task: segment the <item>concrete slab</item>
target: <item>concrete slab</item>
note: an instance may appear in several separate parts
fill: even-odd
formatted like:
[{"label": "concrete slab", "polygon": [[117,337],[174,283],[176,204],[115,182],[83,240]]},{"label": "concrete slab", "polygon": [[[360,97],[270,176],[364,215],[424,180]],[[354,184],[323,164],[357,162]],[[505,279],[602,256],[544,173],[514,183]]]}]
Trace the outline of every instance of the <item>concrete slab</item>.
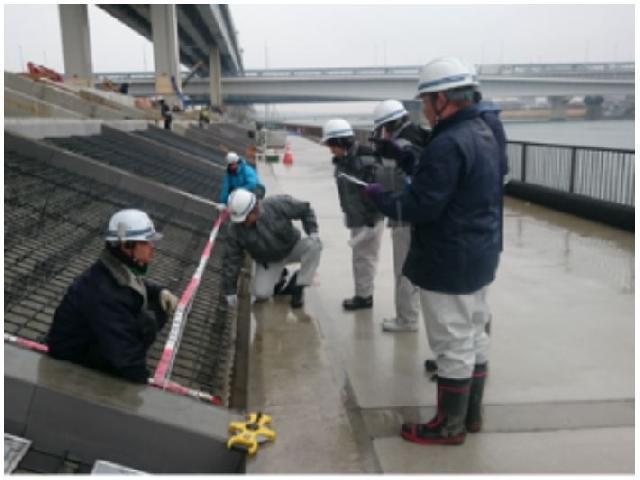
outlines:
[{"label": "concrete slab", "polygon": [[376,439],[374,445],[385,473],[416,473],[495,474],[629,474],[634,472],[634,428],[604,428],[589,430],[564,430],[560,431],[469,435],[464,445],[459,447],[441,446],[423,446],[409,443],[397,437]]},{"label": "concrete slab", "polygon": [[[306,313],[311,320],[304,328],[290,318],[285,306],[270,303],[255,307],[256,319],[271,329],[255,337],[262,350],[255,350],[253,364],[259,365],[262,382],[254,383],[255,391],[265,390],[264,405],[281,409],[287,431],[295,431],[301,404],[315,409],[314,392],[322,398],[327,390],[341,391],[352,427],[352,439],[342,438],[346,445],[358,444],[362,468],[367,471],[367,444],[373,439],[374,462],[385,472],[412,473],[439,472],[588,473],[633,471],[634,377],[634,235],[509,198],[505,208],[505,252],[489,298],[493,311],[491,373],[486,392],[486,434],[471,436],[463,448],[432,449],[409,444],[396,436],[402,420],[428,420],[434,411],[435,387],[423,370],[423,360],[431,356],[422,324],[418,333],[382,333],[381,318],[393,315],[393,281],[390,233],[385,233],[380,254],[373,310],[355,313],[343,312],[340,301],[353,294],[350,251],[337,197],[329,149],[299,137],[288,137],[294,157],[293,167],[276,164],[259,165],[269,195],[282,192],[311,202],[317,214],[324,247],[321,263],[313,286],[307,289]],[[309,347],[317,368],[303,368],[293,348]],[[272,455],[287,462],[304,450],[304,446],[294,441],[287,452]],[[254,464],[254,472],[283,472],[278,461]],[[327,405],[333,405],[336,418],[342,418],[343,407],[333,402],[321,402],[323,416]],[[273,393],[280,387],[293,394]],[[321,371],[325,367],[332,371],[331,378]],[[313,414],[304,423],[318,421]]]},{"label": "concrete slab", "polygon": [[[507,403],[551,400],[558,401],[628,399],[634,397],[634,269],[634,235],[514,200],[507,200],[505,223],[505,248],[497,279],[491,290],[490,301],[493,311],[492,382],[486,393],[486,403]],[[341,299],[352,294],[351,261],[346,228],[342,227],[329,153],[326,148],[297,137],[290,137],[296,162],[291,169],[279,164],[271,166],[282,189],[291,195],[310,200],[317,212],[325,250],[318,274],[317,294],[321,296],[323,327],[333,331],[356,394],[360,407],[432,405],[435,400],[433,383],[426,381],[422,362],[430,355],[422,324],[418,333],[389,334],[381,332],[380,321],[393,313],[392,293],[393,281],[389,233],[384,237],[376,283],[374,310],[355,313],[342,312]]]}]

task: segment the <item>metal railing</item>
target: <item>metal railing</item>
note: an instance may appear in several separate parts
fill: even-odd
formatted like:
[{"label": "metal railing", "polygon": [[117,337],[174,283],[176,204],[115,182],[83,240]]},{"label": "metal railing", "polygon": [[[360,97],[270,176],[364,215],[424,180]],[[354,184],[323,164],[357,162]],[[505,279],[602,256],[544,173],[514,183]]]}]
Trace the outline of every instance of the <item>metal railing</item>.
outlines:
[{"label": "metal railing", "polygon": [[634,207],[635,169],[635,150],[548,144],[530,142],[508,141],[507,152],[511,179],[530,184],[540,185],[564,192],[582,195],[595,199]]}]

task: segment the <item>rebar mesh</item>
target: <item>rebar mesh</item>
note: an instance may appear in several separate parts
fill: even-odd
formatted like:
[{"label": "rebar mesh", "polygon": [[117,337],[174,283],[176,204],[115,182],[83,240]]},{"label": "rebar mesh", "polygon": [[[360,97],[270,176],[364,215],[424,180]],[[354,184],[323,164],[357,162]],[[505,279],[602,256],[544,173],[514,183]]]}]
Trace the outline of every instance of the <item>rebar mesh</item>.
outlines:
[{"label": "rebar mesh", "polygon": [[[213,222],[105,184],[44,163],[15,151],[5,150],[5,309],[5,332],[36,341],[42,341],[49,328],[55,309],[72,281],[95,261],[104,246],[103,234],[109,217],[121,208],[138,208],[147,211],[164,237],[157,245],[156,257],[150,269],[149,278],[168,287],[177,294],[182,292],[196,268]],[[220,288],[221,248],[214,248],[209,264],[205,270],[201,287],[187,322],[181,347],[176,358],[172,380],[187,386],[227,397],[234,351],[234,325]],[[170,328],[168,324],[158,336],[148,355],[148,366],[153,372]],[[227,232],[223,225],[217,242],[222,243]]]},{"label": "rebar mesh", "polygon": [[213,149],[204,144],[189,140],[171,131],[166,131],[156,128],[150,128],[134,132],[134,134],[163,144],[192,154],[218,165],[226,166],[224,155],[220,150]]},{"label": "rebar mesh", "polygon": [[106,138],[103,134],[90,136],[57,138],[48,138],[47,141],[57,146],[133,173],[208,199],[216,198],[222,174],[215,174],[208,178],[199,170],[181,165],[167,158],[159,158],[132,142],[110,138]]}]

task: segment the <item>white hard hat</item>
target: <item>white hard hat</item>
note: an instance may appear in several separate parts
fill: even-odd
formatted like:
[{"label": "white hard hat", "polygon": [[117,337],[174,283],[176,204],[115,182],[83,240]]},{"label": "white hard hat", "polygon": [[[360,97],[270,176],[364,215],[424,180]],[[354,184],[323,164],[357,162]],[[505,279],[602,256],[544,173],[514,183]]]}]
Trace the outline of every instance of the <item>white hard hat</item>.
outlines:
[{"label": "white hard hat", "polygon": [[245,189],[239,188],[233,191],[229,196],[228,201],[228,206],[232,222],[237,223],[243,223],[256,204],[256,198],[255,194]]},{"label": "white hard hat", "polygon": [[350,124],[346,120],[342,119],[331,119],[323,125],[323,130],[322,143],[326,142],[328,139],[337,138],[350,137],[354,136],[354,132]]},{"label": "white hard hat", "polygon": [[135,209],[126,209],[117,212],[110,218],[105,240],[110,241],[155,241],[162,239],[162,234],[156,232],[153,222],[145,212]]},{"label": "white hard hat", "polygon": [[403,117],[408,114],[408,113],[403,104],[397,100],[386,100],[381,102],[375,107],[373,115],[374,121],[374,128],[377,128],[386,123]]},{"label": "white hard hat", "polygon": [[425,93],[440,92],[466,86],[471,87],[476,87],[480,84],[478,84],[476,72],[474,67],[466,64],[459,59],[454,57],[444,57],[432,61],[424,66],[420,73],[418,84],[418,96]]},{"label": "white hard hat", "polygon": [[229,165],[233,164],[238,162],[240,158],[238,154],[232,151],[231,151],[227,153],[226,158],[226,164]]}]

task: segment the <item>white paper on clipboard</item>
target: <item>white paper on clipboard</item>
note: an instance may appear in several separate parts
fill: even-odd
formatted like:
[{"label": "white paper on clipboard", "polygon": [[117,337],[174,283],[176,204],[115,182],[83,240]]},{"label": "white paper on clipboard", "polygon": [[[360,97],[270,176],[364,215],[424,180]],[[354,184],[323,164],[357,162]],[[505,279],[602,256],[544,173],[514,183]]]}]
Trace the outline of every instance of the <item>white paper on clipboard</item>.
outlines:
[{"label": "white paper on clipboard", "polygon": [[340,172],[342,173],[338,173],[338,177],[341,177],[352,183],[365,187],[369,184],[351,175],[344,173]]}]

